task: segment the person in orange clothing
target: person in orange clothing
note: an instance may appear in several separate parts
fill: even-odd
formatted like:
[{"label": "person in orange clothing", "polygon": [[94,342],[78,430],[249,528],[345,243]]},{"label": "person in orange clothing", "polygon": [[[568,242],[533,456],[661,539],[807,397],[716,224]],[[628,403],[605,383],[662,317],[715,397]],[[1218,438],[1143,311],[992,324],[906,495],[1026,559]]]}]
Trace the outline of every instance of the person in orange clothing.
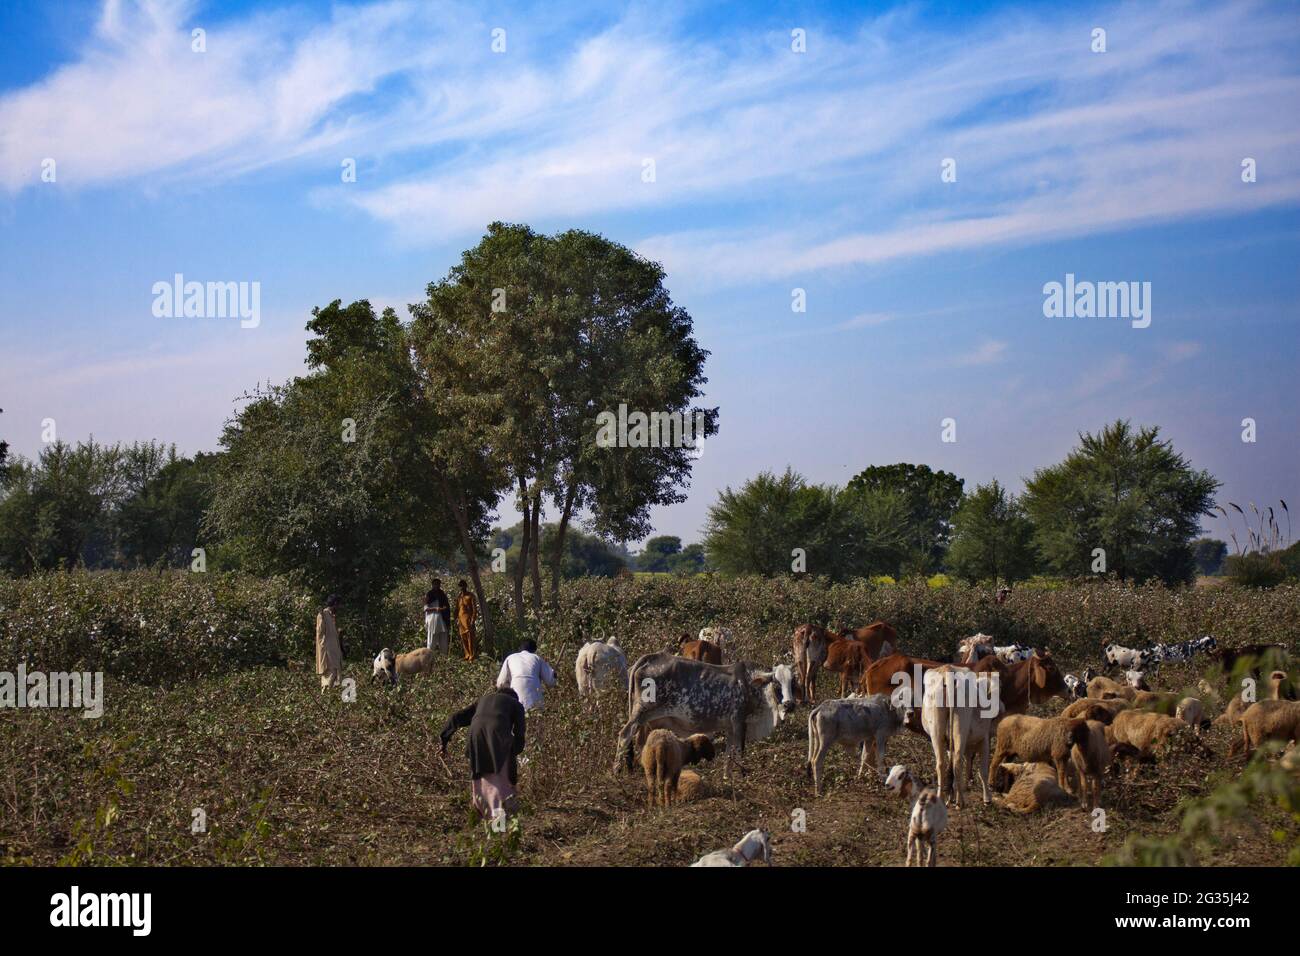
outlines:
[{"label": "person in orange clothing", "polygon": [[467,582],[462,578],[459,582],[459,592],[456,599],[456,613],[459,632],[466,661],[473,661],[477,655],[477,638],[475,624],[477,609],[475,598],[468,590]]}]

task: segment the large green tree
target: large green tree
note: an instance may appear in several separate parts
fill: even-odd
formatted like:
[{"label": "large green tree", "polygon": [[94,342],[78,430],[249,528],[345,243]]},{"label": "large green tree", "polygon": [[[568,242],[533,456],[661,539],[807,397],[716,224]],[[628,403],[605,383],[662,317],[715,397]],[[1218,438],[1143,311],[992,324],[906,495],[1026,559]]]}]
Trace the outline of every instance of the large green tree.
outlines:
[{"label": "large green tree", "polygon": [[1190,581],[1196,567],[1190,543],[1199,532],[1201,517],[1209,515],[1219,483],[1207,472],[1196,470],[1160,436],[1158,427],[1132,427],[1128,421],[1116,421],[1095,434],[1081,434],[1079,445],[1060,464],[1037,470],[1027,484],[1023,504],[1035,527],[1035,541],[1051,568],[1062,575],[1085,575],[1093,570],[1096,548],[1104,554],[1105,570],[1123,580],[1159,579],[1169,583]]},{"label": "large green tree", "polygon": [[332,591],[363,611],[375,605],[409,569],[415,549],[445,550],[455,539],[428,487],[432,472],[427,451],[432,425],[410,360],[405,330],[390,309],[378,317],[366,300],[344,307],[337,301],[315,311],[309,329],[318,334],[308,345],[310,374],[254,393],[221,435],[225,453],[218,465],[208,525],[255,572],[288,575],[323,595]]},{"label": "large green tree", "polygon": [[704,545],[710,564],[727,574],[785,575],[802,571],[841,580],[857,575],[896,572],[903,552],[907,505],[898,493],[861,490],[850,491],[808,483],[788,467],[784,474],[762,473],[736,490],[725,488],[707,514]]},{"label": "large green tree", "polygon": [[995,480],[986,485],[980,485],[964,498],[953,519],[953,537],[947,555],[947,565],[955,575],[970,581],[1011,582],[1029,577],[1035,572],[1038,558],[1033,543],[1033,527],[1018,500]]},{"label": "large green tree", "polygon": [[[558,587],[565,535],[576,514],[585,509],[598,536],[623,541],[644,536],[651,507],[679,501],[694,458],[690,447],[603,448],[596,445],[597,415],[620,406],[691,415],[701,384],[705,352],[693,341],[690,316],[672,303],[663,285],[663,270],[615,242],[579,230],[545,237],[522,225],[491,224],[486,235],[445,278],[428,286],[426,301],[412,306],[414,346],[424,385],[453,429],[440,431],[439,461],[454,472],[472,473],[496,493],[511,492],[522,517],[520,560],[512,570],[516,624],[523,626],[525,577],[531,575],[533,607],[541,607],[541,516],[548,499],[559,513],[550,556],[553,595]],[[708,435],[715,426],[716,410],[702,410]]]},{"label": "large green tree", "polygon": [[870,466],[849,480],[847,488],[852,491],[897,493],[902,496],[906,504],[908,516],[907,539],[908,562],[916,571],[927,571],[942,563],[951,535],[951,522],[963,495],[963,481],[952,473],[933,470],[925,465],[898,463],[885,466]]}]

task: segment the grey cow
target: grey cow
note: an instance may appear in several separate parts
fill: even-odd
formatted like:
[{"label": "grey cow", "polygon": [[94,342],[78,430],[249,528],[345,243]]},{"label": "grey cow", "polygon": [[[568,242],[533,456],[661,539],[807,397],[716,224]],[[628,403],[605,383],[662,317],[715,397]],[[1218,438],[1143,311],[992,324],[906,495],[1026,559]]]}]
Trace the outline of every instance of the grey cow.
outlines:
[{"label": "grey cow", "polygon": [[629,718],[618,735],[615,771],[623,760],[630,771],[636,751],[652,729],[666,728],[682,736],[721,733],[727,738],[725,773],[729,775],[731,766],[742,754],[746,742],[766,738],[794,706],[792,679],[793,673],[788,664],[767,672],[743,662],[718,666],[661,652],[639,657],[629,673]]},{"label": "grey cow", "polygon": [[808,759],[806,770],[814,782],[815,795],[819,795],[826,752],[835,744],[850,748],[857,746],[861,751],[858,775],[859,780],[866,765],[868,749],[874,752],[878,775],[884,778],[884,753],[887,740],[900,731],[911,715],[912,707],[891,701],[889,694],[880,694],[824,701],[810,712],[808,720]]}]

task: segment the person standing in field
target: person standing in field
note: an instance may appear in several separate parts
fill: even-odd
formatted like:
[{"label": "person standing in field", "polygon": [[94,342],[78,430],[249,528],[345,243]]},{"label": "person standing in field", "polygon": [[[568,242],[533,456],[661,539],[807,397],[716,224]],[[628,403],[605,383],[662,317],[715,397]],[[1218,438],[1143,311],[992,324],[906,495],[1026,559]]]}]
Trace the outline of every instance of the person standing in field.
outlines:
[{"label": "person standing in field", "polygon": [[475,660],[477,655],[477,638],[475,624],[477,609],[474,595],[469,592],[467,582],[462,578],[458,583],[459,591],[456,601],[456,617],[464,655],[464,660],[469,661]]},{"label": "person standing in field", "polygon": [[316,669],[320,678],[322,690],[341,683],[342,651],[337,626],[335,612],[340,602],[337,595],[330,595],[327,600],[325,606],[318,614],[316,620]]},{"label": "person standing in field", "polygon": [[435,578],[431,583],[431,588],[425,596],[424,605],[426,628],[426,647],[432,649],[436,646],[444,653],[448,652],[450,625],[450,602],[446,593],[442,590],[440,580]]},{"label": "person standing in field", "polygon": [[512,814],[516,808],[515,789],[518,779],[517,757],[524,750],[526,721],[525,712],[513,689],[498,688],[488,692],[472,705],[451,715],[440,735],[442,755],[446,755],[448,743],[458,727],[469,727],[468,756],[471,772],[473,805],[480,815],[489,819]]},{"label": "person standing in field", "polygon": [[512,687],[525,710],[532,710],[541,707],[544,699],[544,686],[555,686],[556,676],[550,665],[536,653],[536,641],[529,639],[524,641],[519,651],[508,656],[504,661],[496,683],[497,688]]}]

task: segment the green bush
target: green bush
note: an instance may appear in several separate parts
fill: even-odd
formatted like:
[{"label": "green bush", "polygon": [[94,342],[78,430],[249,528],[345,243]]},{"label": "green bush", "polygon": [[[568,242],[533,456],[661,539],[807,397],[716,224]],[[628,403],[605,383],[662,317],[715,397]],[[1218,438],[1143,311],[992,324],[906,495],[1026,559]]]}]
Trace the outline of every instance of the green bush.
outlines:
[{"label": "green bush", "polygon": [[[1300,588],[1290,585],[1263,590],[1236,588],[1167,588],[1156,583],[1137,586],[1105,582],[1028,584],[1014,590],[1005,604],[996,604],[992,590],[951,581],[938,588],[923,578],[887,585],[861,580],[837,585],[815,577],[779,578],[656,575],[580,579],[563,583],[559,607],[548,605],[543,616],[527,613],[523,633],[512,624],[509,580],[501,573],[484,577],[488,607],[497,629],[496,654],[514,649],[525,636],[535,637],[548,657],[561,660],[590,638],[617,635],[630,659],[668,647],[676,636],[715,624],[735,628],[741,657],[769,663],[789,653],[792,628],[804,621],[851,627],[882,618],[895,625],[906,652],[931,657],[950,658],[958,638],[982,631],[1002,640],[1048,647],[1070,667],[1098,660],[1101,645],[1112,640],[1134,647],[1212,634],[1225,643],[1278,642],[1293,645],[1300,628]],[[42,670],[97,670],[133,682],[164,683],[263,664],[313,660],[315,602],[280,579],[260,579],[233,573],[102,572],[55,573],[0,581],[0,669],[12,670],[20,660]],[[409,578],[364,618],[345,606],[339,615],[346,656],[363,661],[382,646],[406,651],[424,643],[422,600],[429,581],[422,575]],[[443,575],[445,589],[454,594],[456,578]]]},{"label": "green bush", "polygon": [[83,571],[40,574],[20,579],[0,579],[0,668],[12,671],[20,661],[30,669],[102,671],[118,678],[149,683],[166,683],[235,668],[282,662],[288,658],[314,654],[314,606],[308,596],[275,579],[261,579],[229,573]]}]

